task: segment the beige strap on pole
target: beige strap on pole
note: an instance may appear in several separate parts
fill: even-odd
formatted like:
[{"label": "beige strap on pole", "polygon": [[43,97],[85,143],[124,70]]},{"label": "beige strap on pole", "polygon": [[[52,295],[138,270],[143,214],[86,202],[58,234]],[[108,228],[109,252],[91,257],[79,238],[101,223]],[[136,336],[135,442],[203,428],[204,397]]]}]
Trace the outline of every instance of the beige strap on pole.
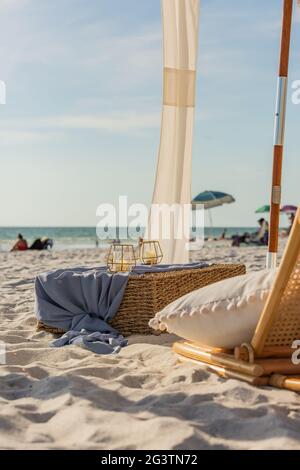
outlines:
[{"label": "beige strap on pole", "polygon": [[183,107],[195,107],[195,94],[196,76],[196,72],[191,70],[183,70],[172,68],[164,68],[164,97],[163,101],[164,105],[170,106]]}]

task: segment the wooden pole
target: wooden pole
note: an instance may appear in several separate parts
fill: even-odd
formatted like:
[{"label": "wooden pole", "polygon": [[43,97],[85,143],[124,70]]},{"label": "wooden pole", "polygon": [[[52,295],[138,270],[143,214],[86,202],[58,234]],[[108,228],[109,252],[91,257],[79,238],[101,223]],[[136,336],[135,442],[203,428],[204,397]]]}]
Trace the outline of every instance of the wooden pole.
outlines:
[{"label": "wooden pole", "polygon": [[281,190],[282,168],[284,143],[285,123],[287,95],[288,74],[289,64],[290,48],[291,30],[293,10],[293,0],[284,0],[281,45],[279,71],[277,93],[277,99],[275,120],[274,139],[273,174],[272,182],[271,205],[270,224],[269,245],[267,261],[267,267],[272,268],[276,267],[277,261],[279,230],[280,207],[281,201]]},{"label": "wooden pole", "polygon": [[[259,358],[291,358],[294,351],[295,350],[290,347],[282,346],[267,346],[269,347],[264,347],[264,348],[260,353]],[[244,361],[249,362],[249,354],[246,349],[240,346],[235,348],[234,353],[235,358],[239,360],[243,360]]]},{"label": "wooden pole", "polygon": [[248,383],[252,385],[261,386],[268,385],[269,381],[269,377],[259,377],[247,375],[244,373],[235,371],[225,366],[220,366],[213,364],[211,364],[197,360],[191,358],[178,355],[179,362],[190,362],[196,365],[206,369],[207,371],[212,372],[225,379],[234,379],[243,381]]},{"label": "wooden pole", "polygon": [[271,376],[269,381],[269,385],[279,388],[285,389],[297,392],[300,392],[300,377],[293,377],[289,378],[285,376],[276,374],[275,374]]},{"label": "wooden pole", "polygon": [[264,370],[262,366],[255,364],[249,364],[243,361],[236,360],[234,357],[226,354],[220,353],[215,354],[208,351],[199,347],[196,347],[192,344],[188,342],[175,342],[173,345],[173,350],[176,354],[198,361],[217,366],[221,366],[233,370],[233,371],[252,376],[257,377],[264,375]]},{"label": "wooden pole", "polygon": [[291,358],[285,358],[281,359],[257,359],[254,363],[263,367],[264,371],[263,375],[280,374],[285,374],[289,375],[296,374],[294,375],[300,374],[300,365],[296,365],[292,363]]}]

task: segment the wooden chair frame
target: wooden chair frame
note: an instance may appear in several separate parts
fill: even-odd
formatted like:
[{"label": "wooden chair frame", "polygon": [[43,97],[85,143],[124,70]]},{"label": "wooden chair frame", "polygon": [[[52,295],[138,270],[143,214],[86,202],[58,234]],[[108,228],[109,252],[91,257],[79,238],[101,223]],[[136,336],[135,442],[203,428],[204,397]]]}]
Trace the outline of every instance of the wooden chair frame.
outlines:
[{"label": "wooden chair frame", "polygon": [[178,342],[174,344],[173,348],[181,360],[190,360],[211,370],[221,376],[227,378],[235,378],[246,381],[255,385],[264,385],[268,384],[277,387],[300,391],[300,365],[292,363],[292,356],[295,351],[293,347],[293,342],[300,339],[300,207],[299,207],[283,258],[274,283],[263,310],[254,335],[250,344],[237,345],[235,349],[231,351],[214,348],[209,348],[189,342]]}]

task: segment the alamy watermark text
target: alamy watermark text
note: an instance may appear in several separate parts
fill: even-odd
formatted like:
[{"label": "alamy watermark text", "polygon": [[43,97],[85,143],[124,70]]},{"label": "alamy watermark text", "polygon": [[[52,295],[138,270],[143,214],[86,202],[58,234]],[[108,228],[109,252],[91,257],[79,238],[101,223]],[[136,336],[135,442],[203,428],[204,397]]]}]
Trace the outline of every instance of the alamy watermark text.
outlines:
[{"label": "alamy watermark text", "polygon": [[5,105],[6,103],[6,85],[4,81],[0,80],[0,105]]},{"label": "alamy watermark text", "polygon": [[294,90],[292,94],[292,103],[296,105],[299,105],[300,103],[300,80],[294,80],[292,83],[292,89]]}]

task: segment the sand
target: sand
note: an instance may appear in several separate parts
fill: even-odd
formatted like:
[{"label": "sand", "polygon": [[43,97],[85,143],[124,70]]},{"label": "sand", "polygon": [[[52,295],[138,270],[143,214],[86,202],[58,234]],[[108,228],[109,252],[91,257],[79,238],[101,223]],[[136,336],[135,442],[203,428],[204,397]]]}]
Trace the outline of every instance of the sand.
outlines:
[{"label": "sand", "polygon": [[[130,338],[130,345],[115,356],[97,356],[76,346],[57,349],[49,349],[50,334],[35,332],[33,280],[36,274],[47,269],[80,265],[96,266],[104,259],[95,249],[46,253],[0,253],[0,308],[1,320],[0,339],[6,347],[6,364],[0,367],[0,449],[197,449],[300,449],[300,397],[292,392],[267,388],[258,388],[233,380],[226,381],[191,364],[178,364],[170,347],[175,338],[169,335]],[[208,243],[201,252],[192,251],[192,258],[220,262],[245,261],[249,270],[259,269],[264,265],[265,251],[259,248],[231,248],[227,243]]]}]

